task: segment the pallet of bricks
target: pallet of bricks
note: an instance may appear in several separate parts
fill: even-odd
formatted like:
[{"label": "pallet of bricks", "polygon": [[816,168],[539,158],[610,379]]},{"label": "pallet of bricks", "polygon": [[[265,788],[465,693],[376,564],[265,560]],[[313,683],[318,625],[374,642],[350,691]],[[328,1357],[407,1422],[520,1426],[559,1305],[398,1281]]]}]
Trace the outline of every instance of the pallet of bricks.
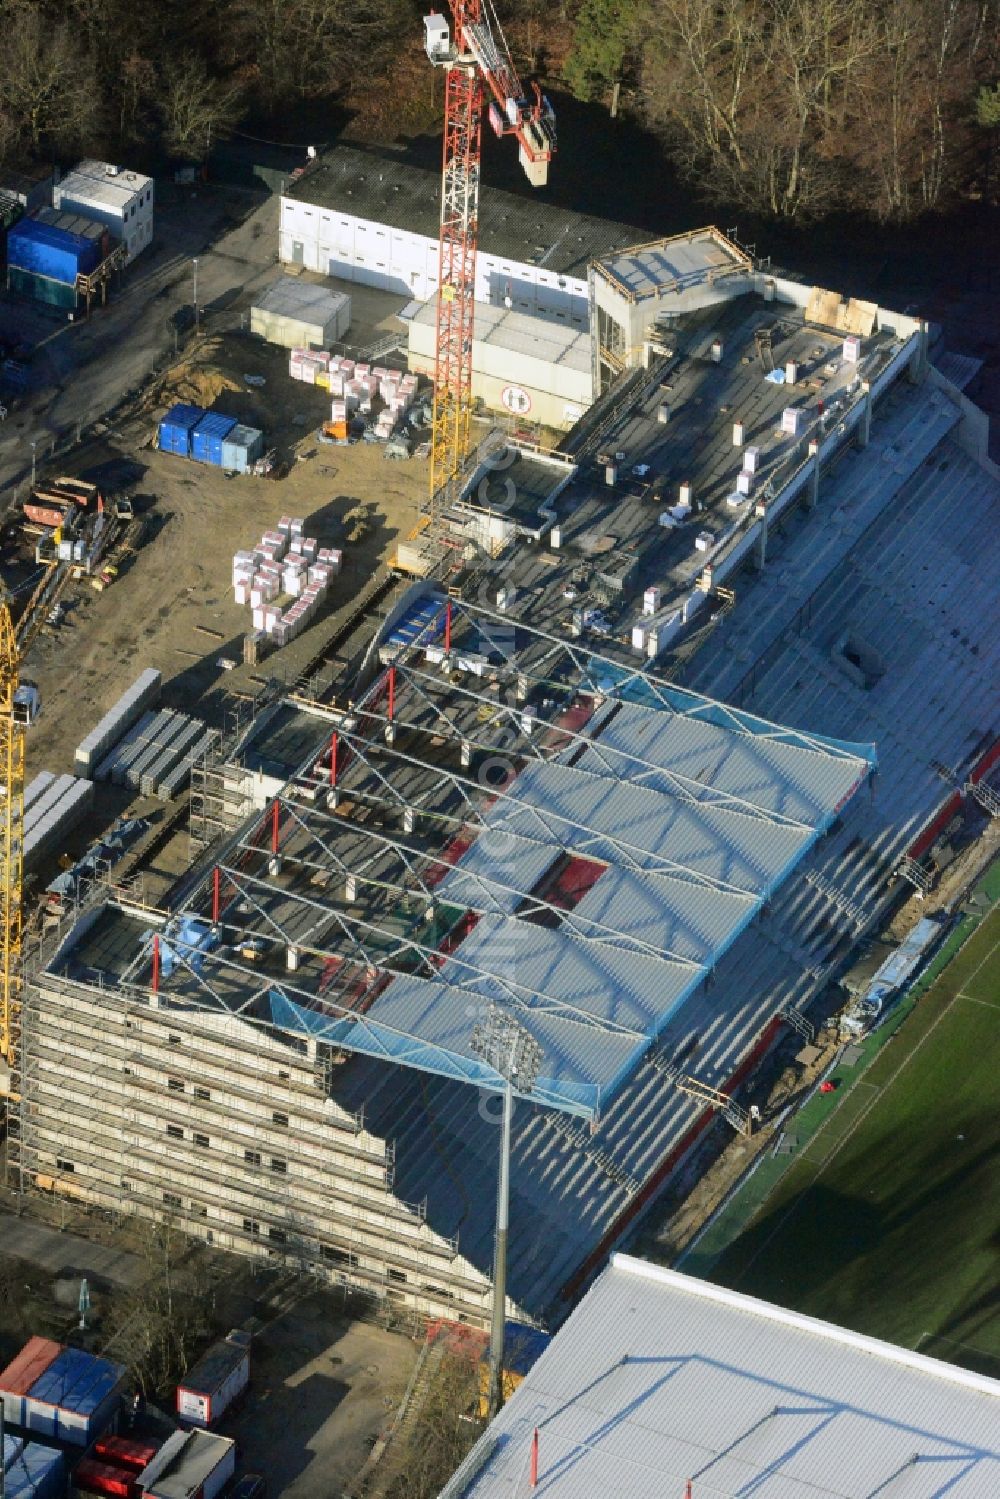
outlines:
[{"label": "pallet of bricks", "polygon": [[377,411],[374,430],[377,436],[387,440],[406,417],[418,393],[418,377],[413,374],[312,350],[294,349],[290,353],[289,372],[292,378],[327,389],[332,396],[330,421],[335,425],[346,424],[356,415],[369,419]]},{"label": "pallet of bricks", "polygon": [[282,646],[296,637],[314,617],[328,590],[332,580],[341,570],[342,554],[339,549],[320,547],[316,539],[305,534],[303,519],[284,516],[274,530],[266,531],[255,548],[234,553],[232,575],[235,603],[252,608],[253,628],[268,635],[275,646]]}]

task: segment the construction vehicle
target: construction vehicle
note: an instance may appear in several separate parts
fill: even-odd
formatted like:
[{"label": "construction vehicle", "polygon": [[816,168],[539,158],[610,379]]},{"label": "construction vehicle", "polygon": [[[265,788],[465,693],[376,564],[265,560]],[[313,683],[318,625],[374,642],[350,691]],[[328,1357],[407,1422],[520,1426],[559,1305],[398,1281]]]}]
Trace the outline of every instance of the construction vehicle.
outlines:
[{"label": "construction vehicle", "polygon": [[513,134],[518,142],[520,163],[532,186],[544,186],[556,144],[555,114],[536,84],[527,98],[498,25],[492,30],[483,0],[449,0],[453,31],[444,15],[424,16],[425,47],[429,60],[446,71],[442,190],[429,503],[431,515],[448,508],[454,498],[453,491],[469,449],[472,406],[472,356],[483,104],[487,87],[492,95],[486,117],[497,136]]}]

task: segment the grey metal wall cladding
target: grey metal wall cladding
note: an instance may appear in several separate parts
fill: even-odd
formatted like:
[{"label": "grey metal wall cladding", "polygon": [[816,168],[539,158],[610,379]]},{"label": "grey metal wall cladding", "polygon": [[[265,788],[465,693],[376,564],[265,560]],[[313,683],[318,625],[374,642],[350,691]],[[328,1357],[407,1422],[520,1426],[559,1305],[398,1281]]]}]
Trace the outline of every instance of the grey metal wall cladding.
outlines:
[{"label": "grey metal wall cladding", "polygon": [[89,775],[92,769],[110,748],[140,717],[145,709],[159,698],[162,681],[160,671],[150,668],[143,671],[117,702],[78,746],[74,756],[77,774]]},{"label": "grey metal wall cladding", "polygon": [[51,785],[55,778],[52,772],[42,771],[36,775],[25,789],[23,801],[23,807],[26,814],[31,804],[38,799],[47,788]]},{"label": "grey metal wall cladding", "polygon": [[26,832],[24,840],[24,868],[29,868],[53,849],[54,845],[80,821],[92,804],[94,792],[93,783],[67,777],[69,785],[56,803]]},{"label": "grey metal wall cladding", "polygon": [[237,423],[222,442],[222,466],[228,470],[244,473],[264,452],[264,437],[262,431]]},{"label": "grey metal wall cladding", "polygon": [[52,779],[50,783],[25,811],[24,826],[26,834],[51,811],[64,796],[71,785],[75,784],[75,778],[68,775],[60,775]]}]

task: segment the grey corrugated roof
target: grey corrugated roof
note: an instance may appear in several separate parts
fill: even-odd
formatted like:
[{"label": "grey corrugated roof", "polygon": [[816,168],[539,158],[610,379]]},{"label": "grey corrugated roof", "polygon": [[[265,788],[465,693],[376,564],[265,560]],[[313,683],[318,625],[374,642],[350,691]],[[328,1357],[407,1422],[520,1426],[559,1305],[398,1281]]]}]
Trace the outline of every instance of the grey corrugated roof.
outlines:
[{"label": "grey corrugated roof", "polygon": [[282,276],[258,295],[253,306],[278,315],[320,323],[324,323],[336,315],[340,307],[346,300],[345,294],[293,277]]},{"label": "grey corrugated roof", "polygon": [[648,243],[633,251],[608,259],[605,270],[636,299],[652,296],[665,287],[684,287],[701,283],[711,274],[749,267],[749,258],[714,228],[704,228],[683,235]]},{"label": "grey corrugated roof", "polygon": [[[483,913],[431,979],[396,976],[371,1005],[371,1022],[467,1058],[477,1003],[513,1007],[543,1047],[540,1090],[547,1100],[596,1113],[607,1103],[676,1009],[691,995],[863,778],[869,766],[860,749],[797,735],[684,691],[670,688],[670,701],[657,709],[623,701],[591,724],[591,736],[576,764],[540,760],[527,763],[486,815],[488,826],[442,883],[442,897]],[[539,882],[550,864],[567,849],[606,865],[590,889],[553,928],[515,914]]]},{"label": "grey corrugated roof", "polygon": [[625,1493],[633,1499],[680,1499],[690,1478],[695,1499],[722,1499],[753,1494],[765,1499],[865,1499],[890,1491],[914,1499],[993,1499],[1000,1490],[1000,1382],[961,1369],[627,1256],[616,1255],[442,1493],[442,1499],[510,1499],[527,1494],[532,1432],[539,1428],[539,1494],[548,1499],[602,1499]]},{"label": "grey corrugated roof", "polygon": [[[589,372],[591,367],[590,337],[588,332],[488,303],[476,301],[474,342],[505,349],[517,354],[578,371]],[[434,327],[437,315],[437,294],[434,294],[412,321],[427,327]]]},{"label": "grey corrugated roof", "polygon": [[602,758],[610,758],[614,771],[655,786],[669,786],[669,781],[642,766],[662,766],[669,776],[685,777],[686,784],[701,783],[713,793],[731,798],[734,809],[740,802],[794,821],[815,825],[853,782],[854,769],[831,755],[824,745],[814,750],[805,743],[792,743],[783,732],[773,736],[744,734],[694,714],[668,714],[636,704],[626,704],[603,728],[595,748],[581,762],[600,774]]},{"label": "grey corrugated roof", "polygon": [[[323,208],[334,209],[438,240],[440,215],[440,174],[412,165],[394,156],[338,145],[322,156],[287,189],[286,196]],[[479,251],[524,263],[535,263],[553,272],[585,279],[589,260],[644,242],[648,235],[633,227],[559,208],[534,197],[521,197],[482,185],[479,216]]]},{"label": "grey corrugated roof", "polygon": [[513,800],[501,800],[489,817],[492,826],[531,837],[548,835],[567,847],[596,858],[617,859],[616,843],[624,845],[629,856],[643,869],[664,872],[686,870],[703,880],[762,894],[812,838],[813,829],[740,815],[711,804],[677,800],[652,787],[584,772],[580,767],[535,763],[526,767],[509,790]]}]

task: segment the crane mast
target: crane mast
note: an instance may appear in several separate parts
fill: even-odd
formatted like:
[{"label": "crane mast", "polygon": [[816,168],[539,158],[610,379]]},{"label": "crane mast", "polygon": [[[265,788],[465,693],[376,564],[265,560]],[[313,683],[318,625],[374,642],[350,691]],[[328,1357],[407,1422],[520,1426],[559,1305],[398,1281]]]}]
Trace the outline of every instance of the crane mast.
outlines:
[{"label": "crane mast", "polygon": [[487,89],[491,95],[487,115],[495,134],[517,136],[521,164],[532,185],[544,185],[555,146],[555,114],[535,84],[532,99],[527,99],[501,34],[497,40],[487,17],[486,0],[450,0],[453,27],[439,14],[424,17],[425,47],[431,62],[445,70],[446,76],[433,413],[429,502],[431,516],[449,504],[470,445],[472,398],[472,349],[474,326],[482,121]]},{"label": "crane mast", "polygon": [[47,614],[72,574],[68,564],[55,564],[46,571],[15,626],[8,596],[0,595],[0,807],[0,1061],[14,1070],[20,1037],[23,930],[23,883],[25,731],[39,705],[38,688],[20,681],[21,664],[43,625]]},{"label": "crane mast", "polygon": [[20,650],[9,607],[3,600],[0,604],[0,774],[3,784],[0,800],[0,943],[0,1059],[13,1067],[19,1028],[22,936],[24,730],[18,702]]}]

